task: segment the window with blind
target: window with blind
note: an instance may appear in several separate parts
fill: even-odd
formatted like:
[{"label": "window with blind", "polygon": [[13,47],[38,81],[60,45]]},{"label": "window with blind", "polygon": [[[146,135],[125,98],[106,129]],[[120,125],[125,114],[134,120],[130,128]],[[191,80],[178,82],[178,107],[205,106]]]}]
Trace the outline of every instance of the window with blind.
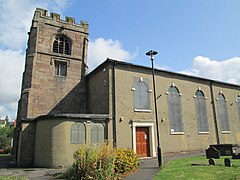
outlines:
[{"label": "window with blind", "polygon": [[143,78],[137,78],[139,79],[135,82],[134,95],[134,106],[135,110],[150,110],[150,99],[149,95],[150,93],[148,84],[147,84]]},{"label": "window with blind", "polygon": [[195,100],[196,116],[198,124],[198,132],[209,132],[208,121],[206,107],[206,100],[204,94],[201,90],[197,90],[195,94]]},{"label": "window with blind", "polygon": [[240,121],[240,95],[237,96],[237,102],[236,100],[237,103],[238,115]]},{"label": "window with blind", "polygon": [[221,93],[219,93],[218,96],[218,111],[219,117],[221,124],[222,131],[230,131],[229,121],[228,119],[228,115],[226,103],[226,100],[223,94]]},{"label": "window with blind", "polygon": [[67,62],[59,61],[55,61],[54,64],[54,75],[57,76],[67,76]]},{"label": "window with blind", "polygon": [[84,124],[80,122],[78,122],[74,123],[71,127],[71,144],[82,144],[86,143],[86,128]]},{"label": "window with blind", "polygon": [[184,131],[183,128],[182,114],[181,99],[181,95],[178,90],[177,87],[173,86],[171,86],[168,90],[168,99],[167,97],[168,103],[168,110],[170,122],[171,133],[178,132],[182,132]]},{"label": "window with blind", "polygon": [[104,129],[104,127],[102,123],[93,123],[91,126],[91,143],[103,143],[104,141],[105,134]]}]

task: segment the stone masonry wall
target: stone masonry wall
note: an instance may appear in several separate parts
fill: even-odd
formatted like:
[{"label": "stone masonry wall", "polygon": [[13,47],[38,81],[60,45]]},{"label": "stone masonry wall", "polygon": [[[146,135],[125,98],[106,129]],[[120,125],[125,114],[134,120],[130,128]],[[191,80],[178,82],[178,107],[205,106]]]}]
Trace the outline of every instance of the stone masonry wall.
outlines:
[{"label": "stone masonry wall", "polygon": [[[35,135],[35,126],[26,126],[23,122],[23,120],[32,120],[40,115],[68,113],[86,113],[86,98],[85,77],[87,73],[87,66],[88,28],[88,24],[83,21],[79,24],[76,24],[74,18],[68,17],[64,20],[60,19],[60,14],[51,13],[48,17],[48,12],[43,9],[37,8],[34,14],[31,28],[29,34],[28,46],[26,51],[25,68],[23,75],[21,97],[19,101],[18,116],[19,131],[17,132],[18,142],[17,158],[19,166],[32,166],[34,161]],[[71,44],[70,55],[57,53],[53,52],[53,45],[56,35],[60,35],[68,38]],[[67,76],[61,76],[55,75],[55,61],[59,62],[63,62],[67,64]]]},{"label": "stone masonry wall", "polygon": [[[81,22],[80,24],[76,24],[74,18],[66,17],[65,21],[60,19],[58,14],[53,13],[49,16],[47,15],[47,11],[42,9],[37,8],[35,12],[29,37],[26,59],[25,71],[23,75],[22,92],[21,100],[23,100],[25,95],[23,94],[28,94],[28,98],[27,102],[22,103],[21,113],[20,117],[29,118],[34,118],[40,115],[58,113],[84,113],[86,110],[86,93],[84,79],[86,73],[86,66],[88,34],[88,24],[85,22]],[[68,37],[72,43],[71,55],[60,54],[52,52],[52,46],[55,36],[59,34],[62,34]],[[67,77],[54,76],[54,61],[62,61],[67,63]]]}]

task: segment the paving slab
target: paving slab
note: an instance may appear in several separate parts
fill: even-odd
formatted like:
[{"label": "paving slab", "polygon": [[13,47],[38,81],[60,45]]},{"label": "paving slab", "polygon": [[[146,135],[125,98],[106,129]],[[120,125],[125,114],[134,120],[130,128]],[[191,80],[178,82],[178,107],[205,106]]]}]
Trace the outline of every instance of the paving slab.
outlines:
[{"label": "paving slab", "polygon": [[54,179],[53,176],[53,175],[58,174],[64,171],[62,169],[58,169],[40,168],[1,168],[0,171],[0,176],[16,176],[27,177],[31,180],[46,179]]},{"label": "paving slab", "polygon": [[[158,162],[157,158],[150,158],[146,159],[139,160],[139,171],[138,171],[135,173],[130,175],[123,178],[125,180],[150,180],[154,179],[154,178],[160,170],[160,169],[158,166]],[[203,152],[195,152],[197,153],[185,154],[174,154],[166,156],[163,157],[163,164],[166,164],[169,160],[181,158],[195,156],[203,155]]]}]

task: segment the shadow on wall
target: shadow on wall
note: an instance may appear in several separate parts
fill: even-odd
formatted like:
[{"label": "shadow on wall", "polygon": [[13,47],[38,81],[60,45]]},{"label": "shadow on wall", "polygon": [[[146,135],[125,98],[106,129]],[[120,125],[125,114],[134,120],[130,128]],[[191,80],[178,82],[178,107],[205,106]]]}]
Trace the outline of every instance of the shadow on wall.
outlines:
[{"label": "shadow on wall", "polygon": [[53,163],[57,161],[56,158],[54,161],[54,154],[58,153],[54,151],[56,151],[60,150],[62,146],[62,142],[61,141],[57,142],[59,143],[57,146],[56,141],[54,145],[54,138],[57,138],[54,133],[54,129],[59,126],[62,122],[62,121],[53,120],[50,122],[47,120],[43,121],[38,121],[37,124],[36,129],[35,146],[34,166],[37,167],[53,167],[54,165]]},{"label": "shadow on wall", "polygon": [[60,100],[48,114],[64,114],[70,113],[68,114],[86,113],[86,92],[85,88],[84,83],[85,82],[81,81],[62,99]]},{"label": "shadow on wall", "polygon": [[21,159],[18,159],[19,164],[18,165],[22,167],[32,167],[34,162],[34,154],[35,136],[35,123],[33,122],[28,123],[23,123],[22,131],[20,133],[20,143],[19,151],[17,152],[22,153],[17,157]]}]

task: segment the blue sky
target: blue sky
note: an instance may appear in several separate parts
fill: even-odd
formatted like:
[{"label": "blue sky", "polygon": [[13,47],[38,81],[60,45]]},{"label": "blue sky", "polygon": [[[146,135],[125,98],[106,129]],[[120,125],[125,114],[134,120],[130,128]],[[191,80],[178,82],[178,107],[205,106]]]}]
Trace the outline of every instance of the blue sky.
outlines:
[{"label": "blue sky", "polygon": [[106,59],[108,57],[146,66],[150,66],[150,60],[145,54],[148,50],[153,49],[159,52],[155,59],[155,66],[160,69],[164,69],[176,72],[218,80],[231,83],[240,84],[240,15],[240,0],[151,0],[146,1],[142,0],[41,0],[0,0],[0,67],[2,67],[0,73],[0,118],[8,114],[12,120],[16,117],[17,102],[20,96],[21,79],[24,66],[25,52],[27,41],[27,33],[30,28],[32,18],[36,7],[40,7],[60,14],[63,20],[67,16],[74,17],[77,24],[82,20],[89,22],[89,41],[88,63],[91,70]]},{"label": "blue sky", "polygon": [[90,39],[94,40],[100,37],[107,39],[119,40],[123,48],[131,52],[138,50],[138,55],[132,62],[139,64],[150,65],[146,62],[145,52],[152,48],[156,50],[160,53],[156,59],[158,66],[166,66],[175,71],[186,69],[191,65],[193,58],[200,55],[219,60],[219,61],[238,56],[240,55],[240,46],[238,45],[240,40],[240,10],[240,1],[235,0],[203,0],[199,1],[187,0],[151,0],[147,1],[139,0],[113,0],[91,1],[74,1],[65,9],[64,14],[86,20],[90,23]]}]

